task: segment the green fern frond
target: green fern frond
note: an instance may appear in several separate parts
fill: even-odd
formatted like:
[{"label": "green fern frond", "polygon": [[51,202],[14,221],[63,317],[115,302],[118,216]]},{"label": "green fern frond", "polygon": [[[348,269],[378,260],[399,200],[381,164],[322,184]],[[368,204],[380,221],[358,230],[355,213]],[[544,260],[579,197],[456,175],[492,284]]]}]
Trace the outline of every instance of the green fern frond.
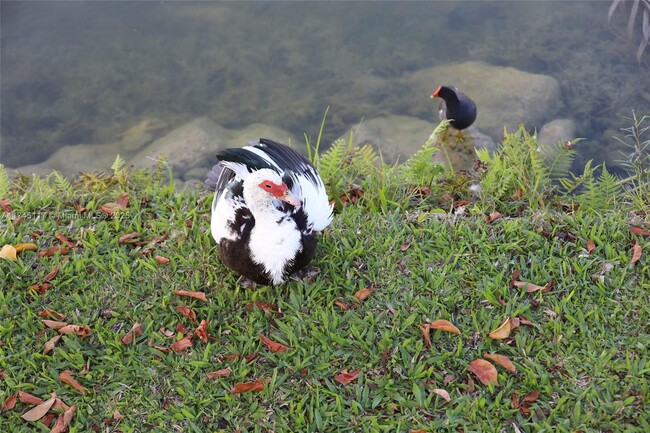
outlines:
[{"label": "green fern frond", "polygon": [[0,164],[0,198],[2,198],[6,196],[9,190],[10,185],[8,173],[6,167],[2,164]]},{"label": "green fern frond", "polygon": [[48,180],[52,179],[51,180],[52,186],[56,189],[58,196],[70,197],[75,194],[72,186],[70,182],[67,178],[57,171],[55,171],[49,176]]}]

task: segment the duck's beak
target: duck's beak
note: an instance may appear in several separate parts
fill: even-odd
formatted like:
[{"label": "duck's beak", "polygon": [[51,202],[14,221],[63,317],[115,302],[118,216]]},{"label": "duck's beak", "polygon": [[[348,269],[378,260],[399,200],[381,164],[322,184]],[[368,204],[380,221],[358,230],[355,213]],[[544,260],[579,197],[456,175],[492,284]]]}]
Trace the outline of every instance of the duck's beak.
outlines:
[{"label": "duck's beak", "polygon": [[279,199],[295,207],[299,207],[303,204],[301,198],[294,194],[288,189],[287,188]]}]

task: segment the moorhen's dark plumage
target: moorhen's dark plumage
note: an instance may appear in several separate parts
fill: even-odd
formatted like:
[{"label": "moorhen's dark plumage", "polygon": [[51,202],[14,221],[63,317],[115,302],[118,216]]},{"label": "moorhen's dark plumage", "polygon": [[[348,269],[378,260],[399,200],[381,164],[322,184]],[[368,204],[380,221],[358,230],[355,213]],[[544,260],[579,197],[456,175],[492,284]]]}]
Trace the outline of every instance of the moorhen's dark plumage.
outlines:
[{"label": "moorhen's dark plumage", "polygon": [[219,254],[222,264],[258,284],[275,285],[283,283],[289,276],[305,267],[314,256],[317,242],[316,234],[331,223],[332,211],[322,180],[313,165],[296,151],[282,144],[266,139],[259,139],[242,148],[233,148],[220,151],[217,155],[219,162],[208,174],[206,185],[215,191],[212,207],[211,232],[219,247]]},{"label": "moorhen's dark plumage", "polygon": [[450,121],[450,125],[459,131],[467,128],[473,124],[477,116],[477,107],[473,100],[456,88],[448,86],[440,86],[431,96],[431,98],[440,97],[443,101],[440,106],[440,120],[446,119]]}]

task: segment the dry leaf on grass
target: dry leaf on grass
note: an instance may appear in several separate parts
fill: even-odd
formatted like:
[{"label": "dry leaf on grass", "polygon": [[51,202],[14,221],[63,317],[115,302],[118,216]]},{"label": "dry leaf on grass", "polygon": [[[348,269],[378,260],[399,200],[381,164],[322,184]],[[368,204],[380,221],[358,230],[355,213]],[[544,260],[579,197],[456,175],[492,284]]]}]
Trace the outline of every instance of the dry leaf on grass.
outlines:
[{"label": "dry leaf on grass", "polygon": [[353,296],[359,301],[363,301],[369,297],[371,293],[376,289],[373,288],[365,288],[357,291]]},{"label": "dry leaf on grass", "polygon": [[14,408],[17,402],[17,398],[15,395],[11,395],[5,399],[0,406],[0,412],[4,413]]},{"label": "dry leaf on grass", "polygon": [[267,312],[274,313],[278,312],[278,308],[275,304],[271,304],[266,302],[260,301],[255,301],[248,303],[245,307],[245,311],[250,312],[257,308],[258,309],[262,310]]},{"label": "dry leaf on grass", "polygon": [[203,292],[197,291],[176,290],[174,293],[175,295],[189,297],[197,299],[202,301],[207,302],[207,300],[206,296]]},{"label": "dry leaf on grass", "polygon": [[157,255],[155,257],[156,262],[160,265],[164,265],[170,262],[170,259],[163,256]]},{"label": "dry leaf on grass", "polygon": [[635,263],[641,258],[642,254],[642,247],[635,241],[634,245],[633,246],[633,252],[630,263]]},{"label": "dry leaf on grass", "polygon": [[198,327],[196,328],[193,335],[205,343],[209,342],[208,341],[209,336],[208,332],[209,322],[206,320],[202,320]]},{"label": "dry leaf on grass", "polygon": [[34,243],[32,242],[28,242],[30,243],[22,243],[15,245],[15,249],[17,253],[20,253],[24,251],[36,251],[38,250],[38,246]]},{"label": "dry leaf on grass", "polygon": [[55,238],[67,246],[67,247],[72,248],[75,246],[75,242],[74,242],[70,240],[64,235],[60,233],[56,233],[58,234],[55,234]]},{"label": "dry leaf on grass", "polygon": [[516,369],[515,365],[511,362],[509,358],[503,355],[491,353],[489,354],[483,354],[484,358],[490,360],[503,367],[512,373],[516,373]]},{"label": "dry leaf on grass", "polygon": [[56,398],[51,398],[39,404],[21,416],[25,421],[35,422],[39,420],[44,417],[53,405],[54,405]]},{"label": "dry leaf on grass", "polygon": [[177,306],[176,308],[179,313],[185,317],[189,319],[194,323],[197,323],[197,316],[195,312],[190,308],[186,306]]},{"label": "dry leaf on grass", "polygon": [[73,378],[71,370],[65,370],[59,374],[59,380],[71,386],[76,390],[82,394],[86,392],[84,388],[77,380]]},{"label": "dry leaf on grass", "polygon": [[180,352],[186,350],[191,347],[192,347],[193,344],[191,340],[191,336],[187,336],[177,341],[170,346],[170,349],[176,352]]},{"label": "dry leaf on grass", "polygon": [[491,212],[486,218],[486,222],[489,224],[493,222],[501,217],[501,213],[497,211],[493,211],[495,212]]},{"label": "dry leaf on grass", "polygon": [[16,248],[12,245],[4,245],[0,250],[0,258],[12,261],[16,261],[17,259],[17,253]]},{"label": "dry leaf on grass", "polygon": [[489,337],[493,339],[503,339],[508,338],[512,329],[511,319],[508,317],[500,326],[489,334]]},{"label": "dry leaf on grass", "polygon": [[142,334],[142,324],[138,323],[135,323],[132,327],[121,339],[121,343],[125,345],[132,344],[135,340],[137,338],[141,336]]},{"label": "dry leaf on grass", "polygon": [[452,401],[451,400],[449,393],[446,390],[442,389],[433,389],[430,391],[439,395],[445,400],[448,402]]},{"label": "dry leaf on grass", "polygon": [[271,352],[283,352],[289,349],[289,347],[277,342],[276,342],[265,336],[260,334],[259,337],[260,339]]},{"label": "dry leaf on grass", "polygon": [[342,370],[339,374],[334,377],[334,380],[342,384],[348,384],[352,382],[358,378],[360,372],[358,370],[350,372],[347,370]]},{"label": "dry leaf on grass", "polygon": [[118,240],[118,244],[132,244],[137,243],[141,236],[142,235],[138,232],[130,232],[119,237]]},{"label": "dry leaf on grass", "polygon": [[56,335],[56,336],[47,341],[44,346],[43,353],[45,355],[49,354],[54,348],[62,336],[60,335]]},{"label": "dry leaf on grass", "polygon": [[631,227],[630,229],[631,233],[641,236],[650,236],[650,231],[644,229],[639,227]]},{"label": "dry leaf on grass", "polygon": [[39,405],[44,402],[44,400],[40,398],[26,392],[22,391],[18,391],[18,398],[20,402],[35,405]]},{"label": "dry leaf on grass", "polygon": [[207,373],[207,377],[210,379],[225,377],[228,377],[231,373],[231,372],[230,368],[224,368],[226,369],[215,370],[217,371]]},{"label": "dry leaf on grass", "polygon": [[6,198],[2,198],[4,199],[0,199],[0,208],[6,213],[11,213],[13,209],[10,205],[10,199]]},{"label": "dry leaf on grass", "polygon": [[37,314],[41,317],[47,319],[53,319],[57,321],[62,321],[65,317],[64,315],[48,308],[46,308]]},{"label": "dry leaf on grass", "polygon": [[344,311],[346,311],[350,309],[350,308],[347,304],[340,300],[335,300],[334,303],[334,305],[338,306],[340,308]]},{"label": "dry leaf on grass", "polygon": [[56,266],[41,280],[44,282],[48,282],[55,278],[57,275],[59,271],[59,270],[58,266]]},{"label": "dry leaf on grass", "polygon": [[265,381],[263,378],[259,378],[253,382],[237,383],[231,390],[231,394],[238,394],[246,392],[259,392],[265,390]]},{"label": "dry leaf on grass", "polygon": [[434,320],[430,325],[431,329],[439,330],[461,335],[461,333],[459,329],[450,322],[446,320]]},{"label": "dry leaf on grass", "polygon": [[493,384],[494,385],[498,385],[498,374],[496,369],[493,364],[486,360],[482,359],[477,359],[469,363],[468,370],[477,376],[478,379],[485,385]]},{"label": "dry leaf on grass", "polygon": [[39,251],[38,254],[39,257],[51,257],[59,253],[62,255],[66,255],[69,254],[69,250],[67,248],[56,245],[44,250]]},{"label": "dry leaf on grass", "polygon": [[431,348],[432,347],[432,343],[430,337],[430,328],[431,330],[430,324],[426,323],[421,325],[420,325],[419,329],[423,335],[425,341],[426,347]]},{"label": "dry leaf on grass", "polygon": [[589,254],[595,249],[595,245],[594,241],[590,239],[587,243],[587,251]]},{"label": "dry leaf on grass", "polygon": [[65,335],[70,334],[74,334],[82,338],[89,337],[92,333],[90,327],[83,325],[76,325],[72,324],[68,325],[62,327],[57,330],[60,334]]},{"label": "dry leaf on grass", "polygon": [[58,330],[68,325],[68,323],[59,321],[49,320],[46,320],[48,319],[40,321],[47,327],[53,329]]},{"label": "dry leaf on grass", "polygon": [[63,414],[59,414],[57,421],[50,433],[61,433],[67,430],[68,427],[76,410],[76,405],[73,405],[67,410]]}]

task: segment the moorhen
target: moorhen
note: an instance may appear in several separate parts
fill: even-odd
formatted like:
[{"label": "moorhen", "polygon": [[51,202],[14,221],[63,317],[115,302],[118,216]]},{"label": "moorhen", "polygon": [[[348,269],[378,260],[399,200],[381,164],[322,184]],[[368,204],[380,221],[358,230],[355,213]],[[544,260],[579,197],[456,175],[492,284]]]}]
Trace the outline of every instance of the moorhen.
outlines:
[{"label": "moorhen", "polygon": [[452,127],[460,131],[467,128],[473,124],[477,116],[477,107],[473,100],[456,88],[448,86],[440,86],[431,96],[431,98],[439,97],[444,100],[440,105],[439,115],[441,120],[448,119]]}]

